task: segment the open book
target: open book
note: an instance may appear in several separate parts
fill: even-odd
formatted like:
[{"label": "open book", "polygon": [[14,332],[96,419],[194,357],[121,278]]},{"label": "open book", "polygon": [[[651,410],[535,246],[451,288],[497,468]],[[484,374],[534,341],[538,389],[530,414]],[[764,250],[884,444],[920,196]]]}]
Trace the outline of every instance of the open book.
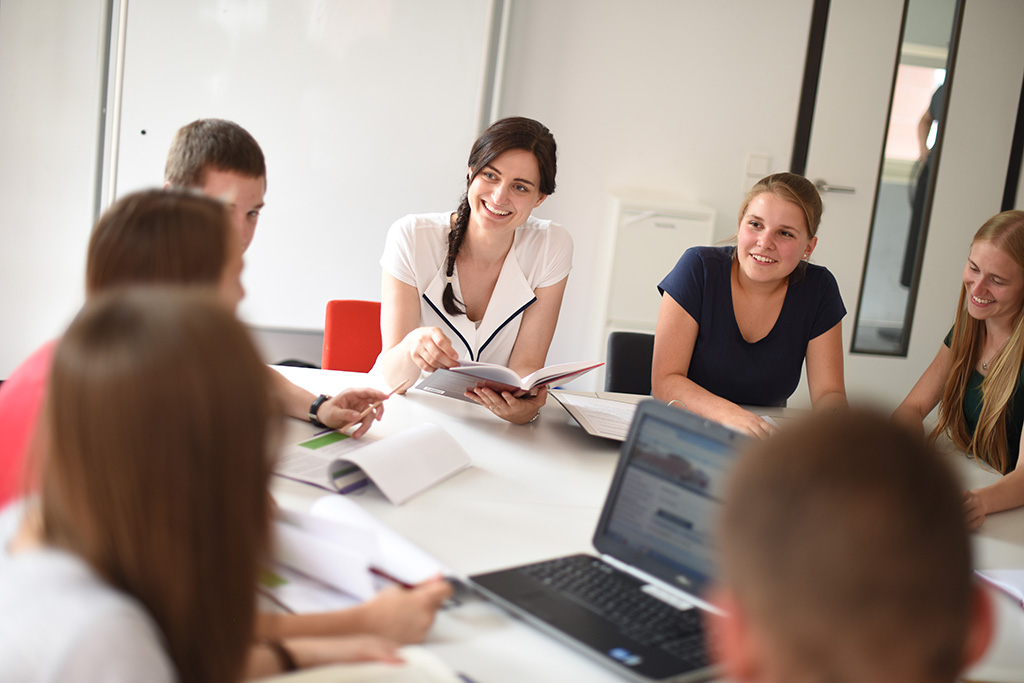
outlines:
[{"label": "open book", "polygon": [[357,440],[338,431],[327,430],[307,439],[289,445],[282,450],[275,471],[277,475],[342,493],[350,493],[366,486],[371,480],[391,502],[398,505],[471,465],[469,456],[448,432],[435,424],[425,423],[384,438],[369,434]]},{"label": "open book", "polygon": [[603,362],[577,362],[553,365],[543,368],[521,378],[512,370],[504,366],[494,364],[470,361],[461,361],[461,366],[436,370],[420,382],[415,388],[428,392],[470,401],[465,395],[468,388],[486,386],[498,392],[508,391],[516,395],[520,395],[531,392],[538,387],[558,382],[563,383],[568,382],[604,364]]},{"label": "open book", "polygon": [[264,596],[285,610],[298,613],[315,612],[344,608],[368,600],[383,588],[395,584],[414,585],[439,575],[454,576],[453,572],[415,544],[385,525],[348,497],[325,496],[313,504],[309,514],[280,509],[274,521],[272,564],[265,568],[261,581]]}]

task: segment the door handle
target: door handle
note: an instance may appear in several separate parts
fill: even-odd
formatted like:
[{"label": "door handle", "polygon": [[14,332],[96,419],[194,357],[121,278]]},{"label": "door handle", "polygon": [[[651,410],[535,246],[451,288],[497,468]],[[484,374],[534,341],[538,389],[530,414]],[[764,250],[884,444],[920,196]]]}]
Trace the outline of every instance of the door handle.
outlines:
[{"label": "door handle", "polygon": [[823,179],[814,180],[814,184],[819,193],[833,192],[836,193],[851,194],[855,194],[855,187],[832,185]]}]

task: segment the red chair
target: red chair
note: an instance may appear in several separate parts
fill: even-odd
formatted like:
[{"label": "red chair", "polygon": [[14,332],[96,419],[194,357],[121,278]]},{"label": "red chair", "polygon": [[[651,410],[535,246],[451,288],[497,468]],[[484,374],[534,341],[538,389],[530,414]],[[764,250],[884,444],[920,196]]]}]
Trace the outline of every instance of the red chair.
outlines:
[{"label": "red chair", "polygon": [[332,300],[327,303],[322,359],[322,369],[361,372],[368,372],[373,366],[382,348],[382,342],[380,330],[380,302],[357,300]]}]

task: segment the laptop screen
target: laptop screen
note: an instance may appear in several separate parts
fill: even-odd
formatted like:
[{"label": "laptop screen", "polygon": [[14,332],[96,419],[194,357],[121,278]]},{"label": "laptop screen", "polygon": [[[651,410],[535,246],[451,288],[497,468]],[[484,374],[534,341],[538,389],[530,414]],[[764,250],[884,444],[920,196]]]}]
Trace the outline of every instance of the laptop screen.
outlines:
[{"label": "laptop screen", "polygon": [[641,404],[621,454],[618,469],[594,541],[598,550],[657,577],[667,583],[691,593],[700,594],[715,576],[715,530],[725,481],[736,450],[745,438],[721,426],[688,413],[652,401]]}]

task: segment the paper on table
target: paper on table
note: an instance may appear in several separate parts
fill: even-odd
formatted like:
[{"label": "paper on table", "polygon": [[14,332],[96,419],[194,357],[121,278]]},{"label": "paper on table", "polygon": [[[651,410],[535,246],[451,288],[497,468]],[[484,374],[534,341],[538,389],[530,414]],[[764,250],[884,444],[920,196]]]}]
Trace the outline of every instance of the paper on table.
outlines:
[{"label": "paper on table", "polygon": [[360,472],[354,472],[358,476],[352,477],[353,472],[347,472],[344,467],[339,471],[334,465],[335,461],[344,460],[359,449],[371,447],[382,441],[381,437],[370,434],[359,439],[331,430],[327,430],[300,442],[287,445],[281,452],[275,467],[275,474],[318,486],[322,488],[347,493],[366,485],[366,477]]},{"label": "paper on table", "polygon": [[342,537],[337,540],[319,535],[299,527],[278,520],[274,525],[275,537],[275,558],[282,564],[363,600],[371,598],[376,592],[370,571],[372,553],[365,548],[355,548],[347,546]]},{"label": "paper on table", "polygon": [[405,584],[416,584],[439,575],[453,575],[443,565],[420,548],[386,526],[349,499],[331,494],[316,502],[309,514],[281,509],[274,522],[274,564],[265,570],[267,575],[263,581],[265,592],[277,604],[298,613],[338,609],[367,600],[393,582],[374,573],[381,572]]},{"label": "paper on table", "polygon": [[976,570],[975,573],[984,581],[1013,598],[1024,609],[1024,570],[1014,569],[1006,569],[1004,570]]},{"label": "paper on table", "polygon": [[441,574],[452,575],[450,570],[422,549],[401,535],[382,523],[352,500],[337,496],[324,496],[315,502],[310,511],[311,515],[332,521],[339,521],[351,527],[363,529],[372,533],[376,541],[378,553],[374,566],[405,583],[416,584]]},{"label": "paper on table", "polygon": [[465,679],[461,678],[435,654],[419,646],[405,646],[399,650],[399,655],[405,663],[401,665],[374,663],[353,663],[324,667],[262,679],[266,683],[462,683]]},{"label": "paper on table", "polygon": [[[550,393],[589,434],[625,442],[636,411],[637,403],[606,398],[590,395],[582,395],[565,391],[555,390]],[[780,426],[777,417],[762,415],[760,417],[775,428]]]},{"label": "paper on table", "polygon": [[624,441],[628,435],[629,429],[636,411],[637,404],[553,390],[552,395],[589,434],[601,437]]},{"label": "paper on table", "polygon": [[276,611],[275,607],[291,613],[311,613],[338,610],[354,606],[363,602],[352,595],[314,579],[309,576],[278,563],[274,563],[268,567],[264,567],[261,582],[260,598],[269,602],[260,607],[266,611]]},{"label": "paper on table", "polygon": [[276,474],[347,494],[365,485],[367,476],[393,504],[399,505],[472,464],[469,457],[449,433],[435,424],[426,423],[384,438],[366,436],[357,440],[340,433],[331,431],[286,447],[276,467]]},{"label": "paper on table", "polygon": [[393,504],[400,505],[419,493],[470,466],[471,461],[467,453],[449,433],[435,424],[425,423],[389,437],[375,445],[373,449],[362,449],[348,453],[343,460],[353,463],[363,470]]}]

